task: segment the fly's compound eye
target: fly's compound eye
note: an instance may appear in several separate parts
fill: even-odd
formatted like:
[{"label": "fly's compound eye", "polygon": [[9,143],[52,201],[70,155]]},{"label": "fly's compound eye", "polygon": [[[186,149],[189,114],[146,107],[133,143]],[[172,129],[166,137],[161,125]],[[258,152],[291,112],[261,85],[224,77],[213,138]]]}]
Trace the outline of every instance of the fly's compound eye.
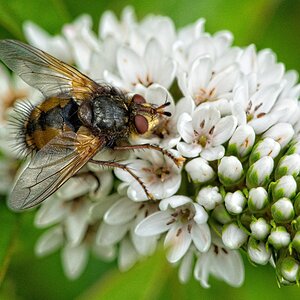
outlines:
[{"label": "fly's compound eye", "polygon": [[134,122],[136,129],[139,134],[143,134],[147,132],[148,130],[148,122],[146,118],[144,116],[140,115],[136,115],[134,118]]},{"label": "fly's compound eye", "polygon": [[144,97],[138,94],[135,94],[132,98],[133,102],[137,104],[141,104],[146,103],[146,101]]}]

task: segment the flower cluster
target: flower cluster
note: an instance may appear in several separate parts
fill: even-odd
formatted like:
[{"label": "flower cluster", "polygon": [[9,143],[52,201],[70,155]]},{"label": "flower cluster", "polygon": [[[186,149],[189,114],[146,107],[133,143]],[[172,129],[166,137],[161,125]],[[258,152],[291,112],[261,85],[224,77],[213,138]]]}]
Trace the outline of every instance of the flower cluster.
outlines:
[{"label": "flower cluster", "polygon": [[[205,31],[203,19],[177,31],[169,17],[149,16],[138,23],[131,8],[126,8],[119,21],[112,12],[105,12],[100,21],[98,36],[92,30],[91,19],[87,14],[64,26],[60,35],[53,37],[31,22],[24,23],[24,29],[28,42],[77,67],[97,82],[106,82],[127,92],[141,94],[150,103],[160,105],[169,100],[172,117],[162,119],[151,134],[132,140],[132,144],[148,143],[161,145],[175,156],[186,158],[183,167],[177,167],[171,159],[153,150],[131,152],[127,157],[119,157],[145,184],[156,200],[149,200],[138,182],[128,173],[122,170],[106,171],[100,170],[89,164],[52,196],[43,203],[36,216],[36,226],[51,227],[39,240],[36,247],[37,254],[44,255],[62,247],[62,259],[65,272],[71,278],[77,278],[85,267],[90,249],[105,260],[117,257],[120,270],[126,270],[141,258],[152,254],[163,240],[168,261],[179,266],[179,279],[185,283],[192,273],[202,286],[207,287],[210,274],[234,286],[240,286],[244,279],[244,268],[239,249],[245,251],[253,264],[262,265],[270,263],[275,267],[279,282],[283,284],[297,283],[300,275],[300,193],[298,185],[300,169],[299,106],[300,85],[296,71],[286,71],[283,64],[277,62],[275,54],[270,50],[257,51],[254,45],[242,48],[232,46],[233,36],[226,30],[211,35]],[[101,160],[119,154],[100,152]],[[113,186],[113,176],[122,182]]]}]

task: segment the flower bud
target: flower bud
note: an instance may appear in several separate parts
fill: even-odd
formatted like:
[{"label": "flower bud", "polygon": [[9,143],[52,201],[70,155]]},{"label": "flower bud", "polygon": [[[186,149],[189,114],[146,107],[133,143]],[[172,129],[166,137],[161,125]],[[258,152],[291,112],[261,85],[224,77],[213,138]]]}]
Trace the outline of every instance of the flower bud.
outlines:
[{"label": "flower bud", "polygon": [[237,249],[241,247],[246,241],[248,236],[247,235],[242,229],[240,229],[238,225],[234,223],[230,223],[223,226],[222,235],[222,240],[225,246],[231,249]]},{"label": "flower bud", "polygon": [[251,153],[250,158],[250,164],[252,164],[261,158],[267,156],[274,158],[278,155],[281,149],[280,144],[272,139],[273,138],[265,138],[257,143],[254,147]]},{"label": "flower bud", "polygon": [[293,176],[291,175],[286,175],[277,180],[273,186],[272,187],[272,192],[273,200],[275,200],[275,201],[283,197],[292,198],[296,195],[297,188],[297,184]]},{"label": "flower bud", "polygon": [[216,206],[212,213],[212,217],[220,223],[222,224],[226,224],[232,221],[232,219],[230,215],[226,209],[224,205],[225,204],[221,204],[217,206]]},{"label": "flower bud", "polygon": [[270,179],[270,176],[273,170],[274,164],[274,162],[272,158],[268,156],[264,156],[266,157],[263,157],[257,161],[252,165],[250,167],[247,172],[246,181],[248,188],[263,186],[263,187],[267,185]]},{"label": "flower bud", "polygon": [[300,193],[298,193],[295,198],[294,201],[294,208],[296,215],[300,215]]},{"label": "flower bud", "polygon": [[287,231],[285,227],[281,226],[279,226],[273,229],[272,229],[271,233],[268,238],[268,242],[273,245],[275,249],[279,250],[280,248],[288,246],[288,245],[290,242],[290,235]]},{"label": "flower bud", "polygon": [[186,164],[185,168],[188,173],[193,181],[196,182],[202,183],[207,182],[213,179],[214,179],[215,175],[216,175],[213,169],[204,158],[199,157],[197,158],[192,160]]},{"label": "flower bud", "polygon": [[286,154],[289,155],[293,154],[297,153],[295,154],[300,154],[300,141],[295,141],[289,148]]},{"label": "flower bud", "polygon": [[225,206],[228,212],[234,214],[240,214],[243,210],[246,204],[246,199],[244,195],[241,191],[238,190],[233,193],[227,193],[224,200],[225,202]]},{"label": "flower bud", "polygon": [[286,198],[281,198],[272,205],[271,208],[272,217],[274,218],[275,222],[282,223],[284,223],[292,221],[295,215],[293,205],[290,199]]},{"label": "flower bud", "polygon": [[250,259],[255,263],[262,265],[266,265],[268,262],[271,256],[271,252],[269,248],[266,247],[265,243],[257,241],[253,238],[250,238],[248,242],[248,247],[247,251]]},{"label": "flower bud", "polygon": [[223,185],[228,186],[238,183],[242,177],[244,173],[243,171],[243,167],[239,159],[234,156],[227,156],[222,158],[218,167],[218,173],[219,179],[220,181]]},{"label": "flower bud", "polygon": [[274,125],[265,132],[262,137],[264,138],[268,137],[272,138],[280,144],[281,148],[284,148],[292,139],[294,135],[294,130],[291,124],[287,123],[278,123]]},{"label": "flower bud", "polygon": [[224,200],[223,199],[222,195],[219,192],[219,188],[216,186],[208,186],[206,187],[205,187],[200,190],[196,199],[196,201],[200,204],[207,210],[211,210],[213,209]]},{"label": "flower bud", "polygon": [[256,212],[264,209],[268,204],[268,194],[266,190],[262,187],[256,187],[258,188],[254,188],[250,189],[249,193],[248,202],[248,206],[251,211]]},{"label": "flower bud", "polygon": [[229,144],[227,148],[229,154],[234,155],[240,158],[247,156],[250,152],[254,144],[255,140],[255,134],[254,130],[251,126],[247,125],[240,125],[233,134],[229,142]]},{"label": "flower bud", "polygon": [[292,246],[300,255],[300,231],[297,231],[292,241]]},{"label": "flower bud", "polygon": [[270,233],[271,227],[264,218],[259,218],[259,219],[252,221],[250,225],[251,232],[253,237],[258,240],[264,240],[268,235]]},{"label": "flower bud", "polygon": [[294,221],[294,226],[296,230],[300,231],[300,216],[298,216]]},{"label": "flower bud", "polygon": [[296,153],[295,154],[287,155],[282,157],[279,162],[275,171],[275,178],[277,179],[285,175],[292,175],[293,177],[297,177],[300,171],[300,155]]},{"label": "flower bud", "polygon": [[284,279],[290,282],[294,282],[298,279],[299,275],[299,263],[292,257],[287,257],[285,258],[284,258],[280,265],[280,272]]}]

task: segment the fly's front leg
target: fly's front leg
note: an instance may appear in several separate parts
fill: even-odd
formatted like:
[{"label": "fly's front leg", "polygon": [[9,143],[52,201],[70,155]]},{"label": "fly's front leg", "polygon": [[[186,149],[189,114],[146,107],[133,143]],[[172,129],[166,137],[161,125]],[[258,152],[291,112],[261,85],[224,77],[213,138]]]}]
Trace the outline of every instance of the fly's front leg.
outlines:
[{"label": "fly's front leg", "polygon": [[177,166],[180,168],[185,160],[183,157],[175,157],[173,154],[157,145],[147,144],[142,144],[140,145],[132,145],[116,146],[112,149],[117,150],[138,150],[149,149],[161,152],[164,155],[172,159]]},{"label": "fly's front leg", "polygon": [[111,161],[102,161],[91,159],[90,158],[89,162],[94,163],[101,166],[106,167],[119,168],[123,170],[128,172],[141,186],[143,189],[149,200],[155,200],[152,194],[148,192],[148,190],[146,186],[143,182],[127,165]]}]

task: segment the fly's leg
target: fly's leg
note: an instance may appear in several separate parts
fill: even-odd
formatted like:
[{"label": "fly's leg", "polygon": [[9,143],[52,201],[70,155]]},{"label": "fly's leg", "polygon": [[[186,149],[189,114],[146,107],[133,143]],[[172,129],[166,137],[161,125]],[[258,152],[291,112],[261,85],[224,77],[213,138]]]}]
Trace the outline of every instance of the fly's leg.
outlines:
[{"label": "fly's leg", "polygon": [[179,167],[182,166],[182,165],[185,160],[183,157],[175,157],[173,154],[157,145],[147,144],[142,144],[140,145],[132,145],[116,146],[112,149],[117,150],[138,150],[149,149],[161,152],[164,155],[168,157],[173,160],[175,164]]},{"label": "fly's leg", "polygon": [[146,186],[143,182],[127,165],[111,161],[102,161],[91,159],[90,158],[89,162],[94,163],[101,166],[106,167],[119,168],[123,170],[128,172],[141,186],[143,189],[149,200],[155,200],[152,194],[150,193],[149,192]]}]

